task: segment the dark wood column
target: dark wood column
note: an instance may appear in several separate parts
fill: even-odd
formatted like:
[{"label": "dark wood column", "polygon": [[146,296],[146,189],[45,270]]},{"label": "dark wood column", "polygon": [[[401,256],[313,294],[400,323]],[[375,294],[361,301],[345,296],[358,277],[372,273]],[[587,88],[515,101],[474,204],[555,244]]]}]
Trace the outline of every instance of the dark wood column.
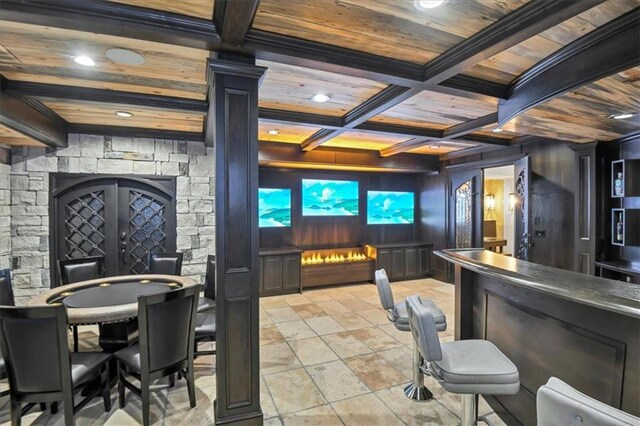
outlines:
[{"label": "dark wood column", "polygon": [[206,134],[215,147],[216,175],[216,208],[217,352],[216,362],[217,396],[214,406],[216,424],[262,424],[259,389],[259,300],[257,187],[258,183],[258,88],[260,80],[266,69],[255,65],[255,60],[219,52],[216,57],[209,60],[210,107]]}]

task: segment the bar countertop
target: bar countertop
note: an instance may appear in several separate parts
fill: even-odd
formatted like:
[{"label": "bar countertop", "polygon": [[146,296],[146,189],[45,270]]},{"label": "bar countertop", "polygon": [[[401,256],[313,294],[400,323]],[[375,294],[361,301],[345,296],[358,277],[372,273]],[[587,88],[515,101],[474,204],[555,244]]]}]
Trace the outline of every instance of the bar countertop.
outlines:
[{"label": "bar countertop", "polygon": [[568,300],[640,319],[640,285],[607,279],[541,265],[517,259],[481,249],[448,249],[434,252],[437,256],[471,271],[504,280],[518,286],[553,295]]}]

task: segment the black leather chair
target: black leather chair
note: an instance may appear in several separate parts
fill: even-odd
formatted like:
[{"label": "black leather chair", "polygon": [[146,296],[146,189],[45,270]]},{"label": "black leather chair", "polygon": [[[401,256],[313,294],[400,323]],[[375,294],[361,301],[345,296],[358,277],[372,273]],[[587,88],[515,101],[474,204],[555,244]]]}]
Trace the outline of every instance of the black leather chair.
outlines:
[{"label": "black leather chair", "polygon": [[176,275],[180,276],[182,272],[183,253],[149,253],[149,273],[153,274]]},{"label": "black leather chair", "polygon": [[198,344],[204,342],[216,342],[216,308],[212,307],[205,311],[197,314],[195,332],[194,355],[215,355],[217,350],[198,350]]},{"label": "black leather chair", "polygon": [[[48,306],[27,308],[7,307],[0,307],[0,349],[5,359],[10,389],[11,407],[11,421],[13,425],[19,425],[21,416],[25,414],[37,403],[51,402],[54,406],[59,401],[63,401],[65,424],[72,426],[74,413],[83,407],[95,396],[102,394],[105,411],[109,411],[111,404],[109,392],[109,361],[112,356],[108,353],[94,352],[70,353],[68,346],[66,309],[62,306]],[[74,395],[99,376],[102,385],[88,392],[88,396],[75,406]],[[22,408],[23,403],[27,404]]]},{"label": "black leather chair", "polygon": [[207,262],[204,289],[204,297],[199,298],[198,313],[203,312],[216,306],[216,272],[215,255],[209,255],[207,258]]},{"label": "black leather chair", "polygon": [[[64,285],[104,277],[104,258],[100,256],[94,256],[92,257],[58,260],[58,275],[60,278],[60,285]],[[78,325],[72,325],[71,327],[73,334],[73,344],[74,352],[78,352]]]},{"label": "black leather chair", "polygon": [[[14,306],[15,304],[13,291],[12,284],[11,273],[9,269],[0,270],[0,305],[7,306]],[[6,379],[7,377],[5,364],[4,359],[0,351],[0,380]],[[4,396],[9,395],[9,391],[3,391],[5,392],[0,392],[0,396]]]},{"label": "black leather chair", "polygon": [[[152,381],[170,375],[170,383],[173,384],[174,375],[177,371],[186,377],[191,408],[196,406],[193,363],[194,355],[194,332],[196,321],[198,295],[203,286],[197,285],[160,294],[138,297],[139,342],[115,353],[118,366],[118,382],[119,404],[122,409],[125,404],[125,387],[141,396],[143,422],[145,426],[149,424],[150,402],[150,385]],[[127,374],[140,381],[140,389],[126,379]]]}]

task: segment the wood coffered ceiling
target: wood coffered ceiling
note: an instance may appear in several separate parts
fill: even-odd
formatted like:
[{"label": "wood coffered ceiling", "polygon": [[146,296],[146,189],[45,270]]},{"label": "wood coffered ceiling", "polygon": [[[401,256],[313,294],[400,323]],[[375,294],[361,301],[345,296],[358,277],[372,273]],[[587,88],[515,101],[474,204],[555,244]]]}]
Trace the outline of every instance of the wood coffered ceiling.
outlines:
[{"label": "wood coffered ceiling", "polygon": [[[617,51],[619,45],[638,46],[640,5],[637,0],[585,0],[570,3],[545,0],[446,1],[443,6],[426,11],[416,10],[412,0],[299,0],[248,0],[244,3],[217,2],[225,13],[216,13],[214,0],[121,0],[74,2],[70,0],[4,0],[0,5],[0,71],[6,102],[0,102],[0,110],[17,105],[18,112],[3,118],[0,123],[11,124],[25,116],[43,114],[42,120],[51,123],[47,144],[64,145],[65,141],[54,137],[70,130],[119,135],[131,132],[151,136],[206,139],[206,62],[212,51],[225,50],[228,46],[257,58],[257,64],[269,68],[259,91],[259,141],[298,144],[306,151],[350,148],[369,153],[379,151],[382,157],[411,154],[438,155],[481,145],[501,147],[528,135],[579,142],[615,139],[638,130],[640,115],[628,120],[611,120],[610,115],[625,112],[640,113],[640,48],[623,58],[598,62],[603,52]],[[146,63],[136,66],[115,63],[105,55],[110,48],[128,49],[143,55]],[[539,88],[555,92],[535,94],[524,84],[544,72],[561,82],[559,88]],[[20,144],[18,135],[37,137],[43,132],[30,132],[27,125],[0,133],[0,143]],[[608,71],[601,75],[580,66],[580,52],[597,47],[601,49],[589,59]],[[84,68],[71,60],[80,53],[92,56],[99,66]],[[577,84],[553,71],[557,64],[569,64]],[[332,98],[326,103],[315,103],[310,98],[319,92]],[[513,107],[514,96],[540,98]],[[130,119],[115,116],[118,109],[134,113]],[[225,24],[225,17],[234,15],[231,25]],[[493,132],[500,120],[503,132]],[[502,123],[507,110],[510,118]]]}]

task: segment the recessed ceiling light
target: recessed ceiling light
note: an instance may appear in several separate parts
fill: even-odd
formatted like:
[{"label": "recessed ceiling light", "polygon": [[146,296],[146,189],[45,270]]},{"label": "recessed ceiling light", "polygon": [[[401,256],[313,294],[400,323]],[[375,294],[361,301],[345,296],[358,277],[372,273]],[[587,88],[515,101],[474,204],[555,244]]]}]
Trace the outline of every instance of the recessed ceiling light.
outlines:
[{"label": "recessed ceiling light", "polygon": [[133,116],[133,114],[129,112],[125,111],[116,111],[115,114],[120,117],[129,118]]},{"label": "recessed ceiling light", "polygon": [[106,56],[115,62],[120,64],[129,65],[135,66],[140,65],[145,63],[145,58],[141,55],[133,51],[125,49],[114,48],[106,51]]},{"label": "recessed ceiling light", "polygon": [[635,116],[635,114],[631,113],[622,113],[620,114],[615,114],[610,116],[610,118],[617,120],[626,119]]},{"label": "recessed ceiling light", "polygon": [[492,130],[492,132],[499,133],[503,131],[504,130],[500,128],[496,128]]},{"label": "recessed ceiling light", "polygon": [[280,132],[276,129],[271,129],[273,130],[269,130],[267,133],[271,135],[278,135],[279,133]]},{"label": "recessed ceiling light", "polygon": [[85,55],[81,55],[73,58],[74,62],[81,65],[89,67],[93,67],[96,66],[96,62],[90,57]]},{"label": "recessed ceiling light", "polygon": [[328,95],[322,94],[316,94],[311,97],[311,98],[314,102],[323,103],[328,101],[331,99]]},{"label": "recessed ceiling light", "polygon": [[415,7],[419,10],[426,10],[435,8],[442,5],[445,1],[446,0],[414,0],[414,7]]}]

